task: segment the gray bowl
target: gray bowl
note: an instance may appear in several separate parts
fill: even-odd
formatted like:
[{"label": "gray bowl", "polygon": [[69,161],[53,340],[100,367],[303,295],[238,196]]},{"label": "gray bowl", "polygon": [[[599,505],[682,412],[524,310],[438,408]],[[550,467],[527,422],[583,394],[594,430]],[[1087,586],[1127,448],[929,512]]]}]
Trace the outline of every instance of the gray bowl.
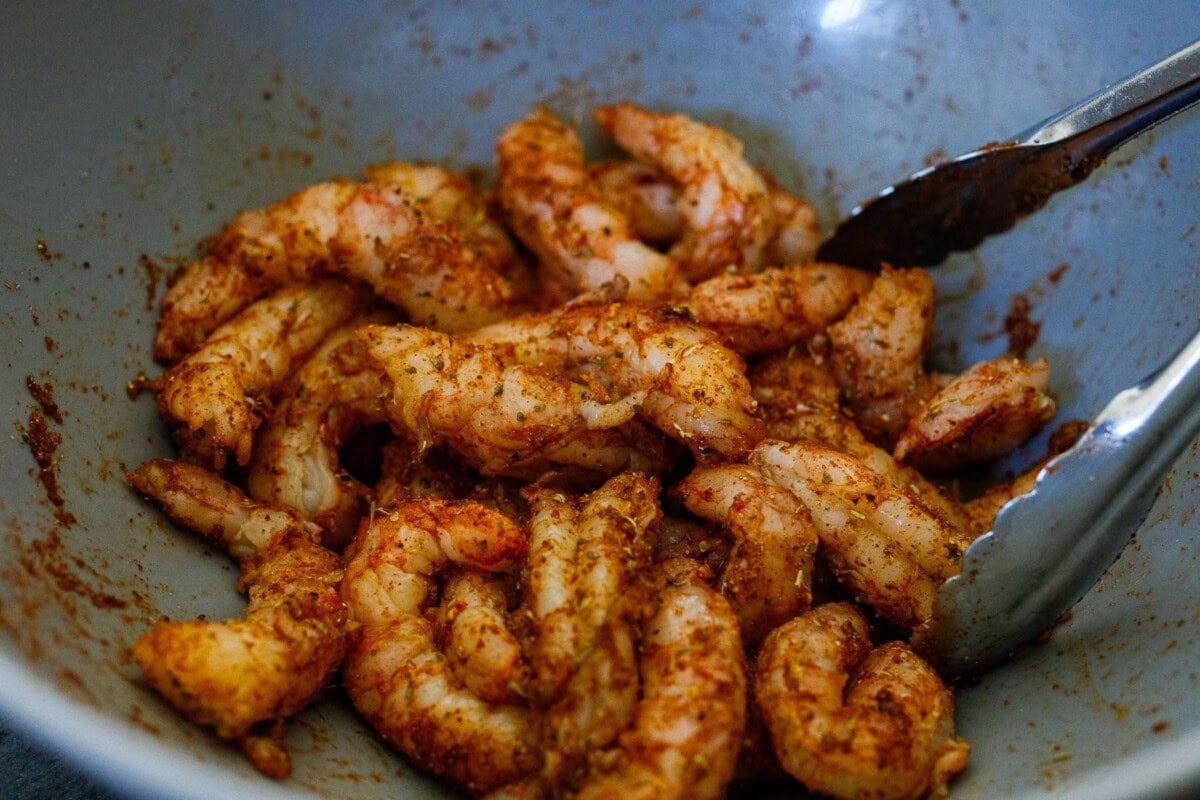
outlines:
[{"label": "gray bowl", "polygon": [[[130,643],[158,617],[237,616],[242,608],[230,562],[167,524],[124,486],[122,468],[171,451],[149,397],[128,398],[125,384],[139,372],[155,373],[149,348],[164,276],[236,212],[373,161],[401,158],[489,168],[496,132],[539,100],[580,121],[595,102],[627,98],[723,124],[745,139],[750,157],[817,204],[827,225],[863,197],[928,162],[1012,134],[1196,36],[1195,2],[878,2],[872,0],[778,3],[513,3],[263,4],[9,3],[0,33],[0,323],[6,343],[0,401],[13,426],[0,445],[0,710],[11,724],[124,795],[159,798],[440,796],[446,792],[408,768],[364,728],[335,693],[291,722],[294,777],[280,784],[259,777],[234,750],[179,719],[142,685],[125,656]],[[959,693],[959,727],[974,748],[970,768],[954,785],[955,798],[1159,798],[1200,793],[1200,527],[1195,490],[1200,463],[1194,446],[1180,460],[1136,541],[1048,640]],[[1200,121],[1179,116],[1116,155],[1089,179],[1010,232],[939,268],[938,362],[948,369],[1002,353],[1012,297],[1022,296],[1042,329],[1030,354],[1049,357],[1063,419],[1089,417],[1115,392],[1145,375],[1194,332],[1200,300],[1197,199],[1200,195]],[[63,438],[52,460],[64,505],[50,503],[26,438],[37,403],[25,383],[49,383],[64,421],[47,426]],[[1038,440],[1003,466],[1017,468],[1041,451]]]}]

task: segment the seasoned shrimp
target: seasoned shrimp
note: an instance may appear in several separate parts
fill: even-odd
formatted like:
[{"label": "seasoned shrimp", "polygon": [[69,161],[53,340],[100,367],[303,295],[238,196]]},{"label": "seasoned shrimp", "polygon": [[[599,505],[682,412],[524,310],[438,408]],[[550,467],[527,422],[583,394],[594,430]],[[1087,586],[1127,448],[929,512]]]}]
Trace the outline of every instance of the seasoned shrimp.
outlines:
[{"label": "seasoned shrimp", "polygon": [[511,569],[527,552],[523,531],[501,514],[474,503],[421,498],[378,512],[360,531],[348,552],[342,595],[358,628],[343,666],[343,679],[350,699],[365,719],[415,766],[445,778],[475,795],[519,780],[539,766],[529,710],[522,703],[486,701],[458,683],[449,659],[436,648],[433,626],[423,613],[435,600],[437,574],[453,563],[492,573]]},{"label": "seasoned shrimp", "polygon": [[186,717],[201,725],[211,725],[220,737],[239,741],[253,764],[272,777],[285,777],[291,764],[281,743],[251,735],[251,727],[260,722],[278,722],[302,709],[324,689],[346,650],[346,612],[336,589],[342,573],[339,557],[316,543],[317,531],[292,513],[254,502],[215,475],[193,465],[154,460],[128,474],[130,484],[159,503],[170,518],[228,550],[241,564],[240,586],[250,594],[243,619],[227,621],[160,622],[137,640],[130,653],[150,684]]},{"label": "seasoned shrimp", "polygon": [[912,467],[897,461],[891,454],[869,442],[852,420],[841,412],[838,387],[827,366],[800,352],[789,351],[764,359],[751,370],[750,379],[769,438],[792,442],[805,441],[843,451],[859,459],[863,464],[899,486],[904,487],[918,496],[921,502],[952,524],[964,529],[970,527],[959,502],[944,495],[941,489]]},{"label": "seasoned shrimp", "polygon": [[673,490],[690,512],[720,524],[736,540],[720,575],[720,587],[737,615],[742,636],[748,646],[755,646],[769,631],[807,609],[812,599],[811,587],[813,563],[817,545],[817,533],[810,513],[791,493],[773,483],[756,468],[745,465],[719,465],[697,468]]},{"label": "seasoned shrimp", "polygon": [[536,364],[553,360],[570,362],[588,370],[622,396],[640,398],[639,415],[666,434],[683,441],[699,459],[739,458],[762,438],[763,423],[753,416],[755,409],[742,358],[721,343],[715,332],[671,312],[632,303],[578,304],[544,314],[526,315],[464,335],[466,340],[508,348],[513,359]]},{"label": "seasoned shrimp", "polygon": [[948,781],[965,767],[970,746],[954,735],[954,698],[933,669],[901,642],[891,642],[872,650],[865,616],[850,604],[838,603],[821,606],[771,632],[759,653],[754,689],[757,703],[771,733],[777,755],[785,769],[812,791],[847,800],[917,800],[922,797],[946,798]]},{"label": "seasoned shrimp", "polygon": [[873,277],[863,271],[831,264],[810,264],[783,268],[770,268],[753,275],[724,274],[696,285],[682,304],[697,320],[716,331],[735,350],[746,357],[784,348],[795,342],[812,338],[843,317],[872,284]]},{"label": "seasoned shrimp", "polygon": [[[503,317],[517,297],[506,275],[515,256],[498,226],[486,219],[482,204],[458,184],[452,190],[459,201],[449,205],[450,220],[436,216],[447,209],[446,190],[421,184],[419,191],[431,191],[431,195],[411,195],[398,187],[397,175],[403,168],[388,165],[375,172],[391,186],[340,181],[319,184],[300,191],[264,209],[243,212],[210,244],[208,257],[188,268],[166,295],[156,341],[156,357],[167,361],[180,355],[263,293],[280,286],[308,282],[325,274],[337,274],[369,284],[379,296],[403,309],[414,323],[451,331],[469,329]],[[462,209],[473,207],[485,216],[478,222],[464,228]]]},{"label": "seasoned shrimp", "polygon": [[615,746],[591,759],[591,770],[579,785],[576,797],[585,799],[624,798],[631,800],[714,800],[723,796],[733,775],[746,718],[746,674],[743,649],[736,618],[726,599],[708,586],[697,564],[682,558],[681,563],[668,562],[662,566],[656,609],[647,623],[639,648],[641,691],[631,726],[618,737]]},{"label": "seasoned shrimp", "polygon": [[1003,358],[974,365],[927,401],[911,419],[896,443],[895,456],[926,471],[944,471],[1005,455],[1041,429],[1055,413],[1055,401],[1046,393],[1050,368],[1044,357],[1028,365],[1014,358]]},{"label": "seasoned shrimp", "polygon": [[650,564],[661,523],[658,480],[631,471],[613,478],[591,494],[579,497],[545,487],[531,488],[526,491],[532,512],[530,523],[530,553],[525,582],[525,604],[530,613],[536,634],[530,650],[535,679],[535,695],[546,704],[555,701],[578,664],[580,654],[590,649],[616,598],[627,590],[637,572]]},{"label": "seasoned shrimp", "polygon": [[751,453],[747,462],[761,468],[768,477],[797,496],[811,511],[819,534],[822,558],[829,564],[837,578],[885,618],[910,631],[931,618],[935,593],[943,581],[960,571],[962,554],[972,538],[970,532],[936,514],[908,489],[899,486],[845,453],[806,443],[787,444],[768,440]]},{"label": "seasoned shrimp", "polygon": [[327,333],[348,321],[363,298],[362,293],[340,282],[331,280],[282,290],[254,304],[218,330],[199,348],[165,372],[157,382],[158,414],[173,427],[180,446],[220,469],[230,453],[239,465],[248,464],[255,430],[261,420],[260,402],[270,389],[285,378],[295,364],[320,343]]},{"label": "seasoned shrimp", "polygon": [[339,551],[354,533],[369,489],[339,469],[338,450],[354,429],[386,420],[386,400],[392,389],[385,375],[369,357],[355,330],[360,326],[387,321],[392,316],[385,312],[356,318],[343,328],[331,334],[300,368],[293,373],[280,393],[282,398],[256,435],[246,480],[248,493],[256,499],[290,508],[323,528],[325,544]]},{"label": "seasoned shrimp", "polygon": [[869,290],[843,318],[828,328],[833,372],[860,427],[868,437],[890,448],[910,417],[937,387],[926,374],[923,365],[932,336],[934,287],[926,272],[920,269],[896,270],[885,267]]},{"label": "seasoned shrimp", "polygon": [[661,115],[629,103],[595,108],[593,114],[602,132],[613,137],[621,147],[640,160],[658,167],[681,186],[680,210],[687,223],[679,240],[672,248],[669,255],[678,260],[685,276],[692,280],[702,280],[723,271],[754,272],[765,266],[767,247],[776,227],[775,212],[765,180],[744,160],[741,143],[726,132],[679,115]]},{"label": "seasoned shrimp", "polygon": [[444,651],[451,670],[465,688],[485,702],[496,703],[513,702],[526,695],[528,680],[519,642],[507,625],[509,602],[504,577],[473,569],[453,567],[446,571],[437,619],[438,639],[444,643]]},{"label": "seasoned shrimp", "polygon": [[628,394],[607,403],[603,387],[575,381],[564,369],[547,366],[506,364],[501,348],[462,342],[436,332],[408,326],[368,326],[359,330],[371,355],[387,373],[394,385],[389,411],[394,427],[412,432],[422,447],[444,441],[485,474],[535,478],[551,464],[569,464],[606,473],[647,463],[644,455],[631,444],[621,427],[633,419],[646,391]]},{"label": "seasoned shrimp", "polygon": [[679,207],[679,193],[677,187],[658,170],[641,162],[630,160],[609,160],[588,165],[589,177],[607,202],[623,214],[638,238],[655,245],[667,245],[678,239],[683,229],[684,220]]},{"label": "seasoned shrimp", "polygon": [[[637,161],[609,160],[589,165],[589,175],[607,201],[624,214],[639,237],[657,246],[668,245],[679,239],[684,230],[685,220],[680,210],[681,200],[678,186],[655,167]],[[780,187],[769,175],[763,174],[774,212],[775,228],[767,248],[766,263],[772,265],[804,264],[812,260],[821,241],[821,230],[815,211],[809,203]]]},{"label": "seasoned shrimp", "polygon": [[627,281],[630,298],[650,300],[669,297],[686,289],[674,261],[639,241],[623,215],[607,202],[588,176],[582,146],[576,132],[544,108],[538,108],[525,118],[505,128],[498,141],[499,198],[517,235],[538,257],[544,269],[576,291],[593,292],[619,279]]}]

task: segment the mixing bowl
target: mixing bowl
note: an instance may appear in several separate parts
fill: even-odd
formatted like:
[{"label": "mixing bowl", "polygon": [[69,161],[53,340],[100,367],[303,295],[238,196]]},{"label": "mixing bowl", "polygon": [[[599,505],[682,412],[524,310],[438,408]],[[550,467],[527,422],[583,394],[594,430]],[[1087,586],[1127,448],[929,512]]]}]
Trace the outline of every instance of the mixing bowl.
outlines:
[{"label": "mixing bowl", "polygon": [[[297,188],[386,159],[423,159],[486,172],[498,130],[540,101],[587,129],[590,105],[626,98],[724,125],[745,141],[750,158],[814,202],[827,226],[857,201],[925,164],[1015,132],[1197,36],[1195,0],[972,3],[968,0],[554,3],[510,2],[234,4],[221,2],[6,4],[0,38],[0,325],[4,340],[0,403],[11,424],[0,446],[0,709],[9,723],[125,795],[161,798],[430,797],[449,793],[407,767],[356,720],[336,691],[290,723],[294,776],[278,784],[259,776],[234,749],[178,718],[140,682],[126,655],[132,640],[158,618],[235,617],[242,607],[230,561],[165,522],[126,487],[121,469],[172,451],[149,396],[128,397],[125,384],[140,372],[155,373],[149,347],[165,277],[239,209],[261,206]],[[1200,521],[1196,517],[1200,463],[1194,445],[1176,465],[1146,524],[1101,582],[1046,639],[959,692],[959,729],[974,746],[970,768],[953,786],[955,798],[1157,798],[1200,794]],[[939,267],[936,363],[947,370],[1002,353],[1021,321],[1041,325],[1029,355],[1049,357],[1061,419],[1089,417],[1115,392],[1145,375],[1195,331],[1200,303],[1200,119],[1180,116],[1121,151],[1089,179],[1007,234]],[[993,475],[1028,464],[1044,447],[1044,436],[1010,458]]]}]

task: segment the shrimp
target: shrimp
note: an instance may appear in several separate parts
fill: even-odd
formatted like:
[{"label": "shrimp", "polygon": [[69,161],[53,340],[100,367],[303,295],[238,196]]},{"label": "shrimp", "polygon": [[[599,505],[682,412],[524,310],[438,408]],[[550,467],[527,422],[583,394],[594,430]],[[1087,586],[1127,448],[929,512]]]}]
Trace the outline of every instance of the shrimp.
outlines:
[{"label": "shrimp", "polygon": [[526,489],[531,508],[530,552],[525,581],[525,605],[529,609],[536,634],[530,649],[535,679],[534,693],[544,704],[555,701],[578,664],[579,656],[591,647],[616,598],[627,589],[635,574],[651,562],[661,524],[658,481],[632,471],[612,478],[593,493],[579,497],[545,487]]},{"label": "shrimp", "polygon": [[403,501],[427,496],[448,499],[465,496],[472,488],[473,478],[468,469],[448,451],[437,447],[420,454],[412,443],[399,437],[383,444],[381,455],[380,478],[373,489],[376,506],[387,507]]},{"label": "shrimp", "polygon": [[661,115],[628,103],[594,108],[593,116],[604,134],[612,136],[621,147],[640,160],[656,166],[682,186],[680,208],[687,223],[681,237],[668,254],[679,262],[684,275],[691,280],[702,280],[723,271],[754,272],[765,266],[767,247],[776,227],[775,212],[765,180],[744,160],[741,143],[726,132],[679,115]]},{"label": "shrimp", "polygon": [[561,368],[535,365],[508,365],[500,348],[463,342],[433,331],[407,326],[367,326],[359,330],[371,355],[390,377],[394,389],[388,410],[394,428],[411,432],[422,448],[444,441],[485,474],[535,478],[552,464],[569,464],[601,472],[616,472],[628,465],[650,465],[619,428],[632,420],[646,392],[634,392],[607,403],[603,387],[576,381]]},{"label": "shrimp", "polygon": [[954,734],[954,700],[933,669],[903,643],[893,642],[871,649],[866,617],[849,603],[822,605],[782,626],[767,637],[759,653],[754,689],[757,704],[770,731],[779,760],[787,771],[812,791],[847,800],[916,800],[922,797],[946,798],[948,781],[966,766],[970,746]]},{"label": "shrimp", "polygon": [[667,298],[685,289],[674,261],[639,241],[624,216],[607,202],[588,177],[582,146],[576,132],[541,106],[525,118],[505,128],[498,140],[499,199],[517,236],[537,255],[542,265],[556,279],[578,292],[595,291],[619,279],[627,281],[630,298],[649,300]]},{"label": "shrimp", "polygon": [[631,726],[619,735],[613,748],[592,758],[589,772],[579,785],[576,797],[586,800],[606,798],[704,800],[722,798],[734,772],[746,718],[746,676],[744,652],[736,617],[725,598],[707,586],[701,567],[688,559],[660,564],[656,609],[646,624],[639,648],[640,696]]},{"label": "shrimp", "polygon": [[[679,239],[684,230],[685,220],[680,211],[681,201],[678,186],[654,167],[637,161],[610,160],[589,165],[589,175],[606,200],[624,214],[639,237],[656,246],[668,245]],[[819,222],[811,204],[780,187],[768,174],[761,173],[769,192],[775,219],[775,229],[767,247],[766,263],[773,265],[803,264],[811,262],[822,239]]]},{"label": "shrimp", "polygon": [[386,321],[392,316],[385,312],[359,317],[331,335],[287,381],[282,398],[255,437],[246,482],[248,493],[254,498],[293,509],[304,518],[315,522],[325,531],[325,543],[333,549],[341,549],[352,536],[370,490],[338,468],[338,450],[353,430],[386,420],[386,400],[392,389],[385,375],[368,356],[356,333],[357,326]]},{"label": "shrimp", "polygon": [[1050,368],[1043,357],[1028,365],[1014,358],[1003,358],[974,365],[931,398],[911,419],[896,443],[895,456],[926,471],[947,471],[975,462],[989,460],[1008,453],[1043,427],[1055,413],[1055,402],[1046,392]]},{"label": "shrimp", "polygon": [[[466,194],[470,189],[456,183],[448,190],[427,186],[425,178],[415,196],[400,188],[402,166],[388,165],[374,172],[393,186],[337,181],[308,187],[264,209],[242,212],[210,243],[208,256],[188,268],[165,296],[155,347],[156,358],[170,362],[207,337],[208,333],[265,293],[280,286],[309,282],[323,275],[336,274],[369,284],[379,296],[403,309],[412,322],[451,331],[468,329],[502,318],[518,298],[506,274],[516,257],[497,225],[486,218],[481,202]],[[484,216],[475,224],[463,226],[463,208]],[[452,214],[452,219],[439,219],[437,212]]]},{"label": "shrimp", "polygon": [[866,466],[894,483],[911,491],[932,511],[959,528],[969,528],[963,507],[914,468],[899,461],[886,451],[868,441],[852,420],[841,411],[838,386],[827,366],[802,353],[788,351],[763,360],[750,372],[750,380],[764,420],[769,438],[792,442],[804,441],[840,450],[858,459]]},{"label": "shrimp", "polygon": [[962,555],[972,538],[971,533],[933,512],[913,492],[890,481],[845,453],[806,443],[787,444],[768,440],[751,453],[747,462],[760,468],[768,477],[797,496],[811,511],[820,538],[821,554],[841,582],[872,606],[880,615],[910,632],[931,618],[934,598],[940,584],[960,570]]},{"label": "shrimp", "polygon": [[736,541],[720,575],[720,587],[737,615],[743,638],[748,646],[754,646],[771,630],[808,608],[812,598],[811,587],[813,563],[817,546],[817,535],[810,513],[791,493],[773,483],[756,468],[745,465],[720,465],[696,468],[673,491],[692,513],[721,524]]},{"label": "shrimp", "polygon": [[859,425],[870,439],[890,445],[904,428],[907,420],[937,387],[925,373],[923,363],[931,341],[934,289],[928,274],[919,269],[896,270],[885,267],[870,289],[842,319],[829,327],[830,357],[834,375]]},{"label": "shrimp", "polygon": [[636,235],[641,239],[654,245],[667,245],[678,239],[683,229],[684,220],[679,207],[679,192],[676,186],[656,169],[648,165],[633,160],[609,160],[588,165],[589,178],[607,202],[625,216]]},{"label": "shrimp", "polygon": [[423,612],[434,602],[437,574],[452,563],[495,574],[510,569],[524,557],[527,545],[523,531],[504,516],[474,503],[421,497],[375,514],[362,528],[348,551],[342,595],[358,628],[343,665],[343,679],[352,703],[378,733],[416,766],[447,779],[475,795],[519,780],[539,766],[529,710],[521,703],[486,701],[458,684],[449,659],[436,648],[433,626]]},{"label": "shrimp", "polygon": [[290,372],[294,364],[320,343],[327,333],[348,321],[363,298],[360,292],[340,282],[331,280],[282,290],[253,305],[219,329],[202,346],[167,370],[156,383],[159,415],[171,425],[182,448],[220,468],[231,453],[240,466],[249,463],[254,431],[261,420],[261,399]]},{"label": "shrimp", "polygon": [[543,314],[526,315],[464,335],[464,340],[507,348],[513,360],[537,364],[553,360],[567,361],[589,371],[621,395],[640,399],[639,415],[667,435],[682,440],[700,460],[740,458],[762,438],[763,423],[753,416],[756,406],[751,396],[743,359],[721,343],[715,333],[672,312],[632,303],[574,305]]},{"label": "shrimp", "polygon": [[478,570],[454,567],[446,571],[437,621],[438,639],[444,642],[444,651],[451,671],[466,689],[485,702],[497,704],[512,702],[525,695],[528,682],[520,644],[507,625],[509,603],[504,578]]},{"label": "shrimp", "polygon": [[713,329],[738,353],[749,356],[781,349],[795,342],[809,339],[821,333],[844,316],[872,284],[873,277],[863,271],[831,264],[810,264],[783,268],[770,268],[753,275],[726,274],[711,278],[695,286],[682,304],[700,322]]},{"label": "shrimp", "polygon": [[155,460],[144,463],[127,477],[133,486],[159,503],[172,520],[197,532],[230,552],[241,564],[240,586],[250,595],[243,620],[222,621],[160,622],[137,640],[130,653],[152,687],[185,716],[200,725],[212,725],[219,737],[239,741],[251,762],[270,777],[286,777],[291,765],[281,744],[251,735],[251,727],[260,722],[281,721],[304,707],[324,689],[346,650],[346,613],[337,591],[342,569],[339,557],[316,543],[317,531],[292,513],[248,500],[238,489],[198,466]]}]

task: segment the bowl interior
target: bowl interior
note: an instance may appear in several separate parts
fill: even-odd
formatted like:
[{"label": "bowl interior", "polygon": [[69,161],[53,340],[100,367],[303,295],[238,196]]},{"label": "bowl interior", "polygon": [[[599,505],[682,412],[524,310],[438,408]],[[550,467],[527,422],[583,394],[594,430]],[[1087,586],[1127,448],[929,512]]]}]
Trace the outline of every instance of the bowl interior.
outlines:
[{"label": "bowl interior", "polygon": [[[0,325],[9,347],[0,364],[0,399],[14,426],[0,445],[0,713],[123,791],[150,797],[416,797],[448,794],[393,756],[334,694],[291,722],[294,778],[278,785],[261,778],[231,749],[179,719],[140,683],[126,655],[130,643],[158,617],[238,616],[242,607],[231,562],[165,522],[126,488],[122,469],[172,451],[149,396],[130,398],[125,385],[139,373],[156,374],[149,350],[165,278],[240,209],[261,206],[295,189],[387,159],[426,160],[488,172],[498,130],[540,101],[585,128],[595,103],[628,99],[724,125],[744,140],[749,159],[816,204],[827,227],[858,201],[926,164],[1016,132],[1185,43],[1196,27],[1193,2],[1094,2],[989,4],[831,0],[824,2],[717,4],[606,2],[567,5],[547,2],[241,5],[216,3],[78,5],[67,16],[30,2],[11,6],[0,39],[0,217]],[[1097,587],[1043,643],[959,693],[959,727],[974,749],[970,768],[953,787],[958,798],[1036,797],[1053,790],[1088,798],[1154,796],[1200,785],[1200,605],[1195,484],[1200,464],[1194,445],[1179,461],[1144,527]],[[1007,320],[1025,316],[1041,326],[1029,356],[1047,356],[1062,420],[1091,417],[1112,394],[1148,374],[1196,330],[1200,293],[1196,198],[1200,189],[1200,127],[1193,113],[1174,118],[1116,154],[1088,180],[1006,234],[938,268],[937,365],[952,370],[1005,351]],[[1044,448],[1044,436],[1012,456],[992,477],[1031,463]],[[38,444],[49,467],[39,477]]]}]

